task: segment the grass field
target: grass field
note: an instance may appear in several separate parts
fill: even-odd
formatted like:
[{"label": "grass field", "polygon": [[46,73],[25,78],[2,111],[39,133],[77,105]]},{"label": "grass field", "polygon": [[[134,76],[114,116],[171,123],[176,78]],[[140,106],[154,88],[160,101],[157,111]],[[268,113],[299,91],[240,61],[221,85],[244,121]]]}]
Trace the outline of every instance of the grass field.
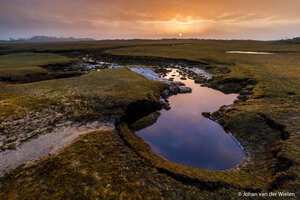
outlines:
[{"label": "grass field", "polygon": [[5,55],[0,56],[0,80],[9,81],[20,81],[28,79],[33,79],[38,77],[47,76],[47,70],[41,67],[50,64],[59,64],[68,63],[75,60],[75,59],[70,58],[63,56],[55,54],[45,53],[30,53],[24,52],[26,53],[16,53]]},{"label": "grass field", "polygon": [[[26,169],[20,168],[4,178],[2,182],[0,198],[23,199],[37,198],[41,194],[45,199],[70,197],[92,199],[98,196],[104,199],[124,198],[141,199],[156,199],[161,196],[167,199],[221,199],[237,199],[237,191],[253,190],[274,191],[281,190],[298,192],[300,184],[300,44],[277,42],[199,40],[167,40],[165,41],[123,41],[87,43],[33,44],[10,45],[6,49],[0,44],[1,53],[38,51],[42,55],[65,54],[71,52],[72,57],[77,54],[84,54],[91,52],[96,55],[106,49],[105,53],[116,55],[141,56],[145,59],[166,58],[191,60],[208,63],[207,69],[214,75],[214,79],[207,84],[211,86],[227,92],[234,91],[243,92],[245,87],[253,88],[252,95],[244,101],[238,101],[231,108],[214,113],[213,117],[239,139],[250,155],[250,161],[239,169],[223,172],[215,172],[177,165],[161,159],[152,153],[147,146],[128,129],[126,125],[121,125],[119,133],[100,133],[86,136],[57,156],[49,158]],[[125,69],[94,72],[78,77],[13,85],[0,82],[0,120],[6,120],[14,116],[20,118],[30,111],[35,111],[53,106],[72,113],[67,113],[75,118],[94,115],[123,115],[128,104],[141,100],[156,101],[163,86],[149,81]],[[263,51],[275,53],[270,55],[229,54],[225,51]],[[239,80],[254,79],[256,84],[240,86]],[[94,155],[105,157],[98,163]],[[229,68],[229,73],[220,69]],[[17,54],[5,56],[14,58]],[[27,67],[41,64],[32,63]],[[134,176],[131,172],[137,172]]]},{"label": "grass field", "polygon": [[[161,89],[163,85],[149,81],[127,69],[120,69],[118,70],[106,70],[99,72],[94,72],[78,77],[64,79],[43,81],[39,82],[23,84],[17,84],[13,85],[9,84],[2,84],[0,88],[0,99],[2,104],[7,106],[0,106],[0,115],[2,120],[10,116],[17,111],[24,113],[49,107],[51,105],[64,105],[75,114],[81,107],[86,114],[90,111],[96,113],[101,110],[100,114],[106,110],[112,113],[117,110],[122,108],[122,106],[138,100],[148,99],[153,100],[158,97]],[[7,112],[8,108],[12,112]]]},{"label": "grass field", "polygon": [[0,55],[3,54],[13,53],[20,52],[41,52],[39,53],[52,52],[60,53],[67,52],[93,51],[100,51],[106,49],[123,47],[137,45],[157,45],[161,44],[168,45],[180,43],[184,43],[189,42],[184,40],[159,40],[161,41],[153,40],[105,40],[103,41],[92,41],[74,42],[42,43],[0,43]]}]

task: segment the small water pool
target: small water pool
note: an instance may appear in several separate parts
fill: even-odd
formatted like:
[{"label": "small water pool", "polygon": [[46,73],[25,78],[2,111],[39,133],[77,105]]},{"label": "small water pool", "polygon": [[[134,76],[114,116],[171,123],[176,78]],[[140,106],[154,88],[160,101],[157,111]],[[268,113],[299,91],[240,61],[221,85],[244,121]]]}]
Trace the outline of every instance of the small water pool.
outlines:
[{"label": "small water pool", "polygon": [[275,53],[267,52],[262,52],[248,51],[228,51],[225,53],[232,54],[245,54],[260,55],[271,55]]},{"label": "small water pool", "polygon": [[217,123],[203,116],[202,112],[212,112],[217,110],[223,105],[230,105],[237,98],[238,94],[231,94],[227,95],[219,91],[196,84],[191,79],[181,80],[181,76],[175,68],[164,78],[175,78],[174,81],[180,81],[185,83],[188,87],[192,88],[192,93],[188,94],[179,94],[175,96],[171,96],[169,99],[171,110],[162,110],[161,114],[156,123],[137,132],[137,134],[145,140],[151,147],[154,152],[171,161],[195,167],[213,170],[224,170],[233,168],[242,162],[245,157],[244,151],[240,144],[230,133],[226,133],[222,127]]}]

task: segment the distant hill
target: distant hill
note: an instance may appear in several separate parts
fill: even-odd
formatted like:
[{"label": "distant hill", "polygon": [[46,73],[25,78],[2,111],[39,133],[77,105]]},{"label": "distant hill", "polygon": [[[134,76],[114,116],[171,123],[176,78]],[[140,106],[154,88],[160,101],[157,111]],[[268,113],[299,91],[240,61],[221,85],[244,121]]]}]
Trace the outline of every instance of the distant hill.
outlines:
[{"label": "distant hill", "polygon": [[296,37],[292,39],[290,40],[294,42],[300,43],[300,37]]},{"label": "distant hill", "polygon": [[8,41],[13,42],[46,42],[66,42],[83,41],[92,41],[95,39],[89,38],[83,38],[65,37],[59,37],[41,36],[36,36],[29,38],[11,39]]},{"label": "distant hill", "polygon": [[300,37],[296,37],[291,39],[280,40],[281,42],[285,42],[290,43],[300,44]]}]

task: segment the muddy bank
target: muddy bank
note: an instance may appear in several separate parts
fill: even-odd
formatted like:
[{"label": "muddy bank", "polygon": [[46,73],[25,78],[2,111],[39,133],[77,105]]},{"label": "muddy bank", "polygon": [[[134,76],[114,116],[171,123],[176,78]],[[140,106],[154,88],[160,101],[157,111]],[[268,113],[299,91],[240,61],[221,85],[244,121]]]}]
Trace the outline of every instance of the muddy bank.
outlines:
[{"label": "muddy bank", "polygon": [[0,177],[12,170],[23,164],[28,164],[46,157],[57,153],[67,146],[71,145],[79,136],[95,131],[110,131],[114,129],[114,126],[112,122],[100,122],[97,121],[84,124],[68,122],[63,123],[58,125],[52,132],[32,138],[28,141],[21,144],[14,150],[7,150],[0,152]]},{"label": "muddy bank", "polygon": [[[153,88],[151,83],[126,69],[121,72],[127,73],[143,83],[145,82],[152,87],[142,88],[142,94],[133,99],[124,99],[102,98],[98,95],[82,96],[79,98],[65,99],[59,104],[54,104],[45,100],[45,104],[42,104],[42,107],[29,112],[24,111],[24,115],[18,116],[11,116],[1,119],[0,126],[1,130],[0,133],[1,144],[0,158],[0,171],[7,172],[28,161],[36,160],[64,147],[79,136],[88,132],[102,129],[102,122],[109,121],[113,125],[116,121],[125,120],[122,116],[126,116],[127,121],[133,120],[131,113],[139,113],[142,115],[147,114],[161,108],[159,95],[161,88],[160,84],[154,83]],[[114,70],[113,74],[118,73]],[[144,89],[147,90],[145,95]],[[148,93],[152,96],[147,95]],[[139,117],[139,115],[134,116]]]},{"label": "muddy bank", "polygon": [[0,145],[0,152],[6,150],[11,149],[15,149],[22,143],[41,134],[45,134],[50,132],[57,127],[61,126],[68,118],[66,114],[61,111],[63,110],[51,108],[53,109],[46,109],[39,111],[29,112],[23,117],[15,119],[12,118],[2,119],[0,123],[0,130],[1,128],[0,137],[1,138]]},{"label": "muddy bank", "polygon": [[221,77],[214,77],[213,79],[206,83],[206,86],[211,87],[215,89],[219,90],[225,93],[238,93],[240,94],[239,99],[244,100],[248,100],[246,99],[250,98],[253,93],[252,91],[257,83],[257,82],[255,79],[251,78],[235,78],[229,77],[231,78]]},{"label": "muddy bank", "polygon": [[8,172],[25,163],[38,160],[42,158],[56,153],[72,143],[81,135],[94,131],[113,130],[115,124],[122,122],[130,123],[157,110],[162,109],[162,105],[158,98],[158,101],[142,100],[123,105],[124,113],[121,115],[111,116],[107,115],[103,117],[103,113],[99,113],[102,117],[90,116],[89,115],[78,118],[71,117],[70,112],[69,114],[47,109],[42,112],[34,112],[30,114],[27,114],[25,118],[14,120],[7,120],[1,123],[2,130],[1,137],[0,166],[0,174],[1,176]]},{"label": "muddy bank", "polygon": [[[283,154],[284,145],[284,141],[288,139],[290,134],[285,128],[285,126],[277,122],[269,116],[265,114],[252,112],[253,113],[247,113],[243,111],[238,112],[238,110],[234,107],[246,100],[236,102],[233,106],[224,106],[218,111],[211,113],[205,113],[205,116],[219,123],[227,130],[231,130],[235,135],[244,145],[249,159],[240,167],[243,169],[255,168],[259,165],[263,165],[262,171],[265,171],[265,176],[270,178],[269,182],[266,182],[265,190],[272,191],[280,189],[283,185],[295,180],[295,178],[288,172],[295,164],[295,162]],[[256,128],[252,128],[254,124]],[[254,131],[256,134],[252,135]]]}]

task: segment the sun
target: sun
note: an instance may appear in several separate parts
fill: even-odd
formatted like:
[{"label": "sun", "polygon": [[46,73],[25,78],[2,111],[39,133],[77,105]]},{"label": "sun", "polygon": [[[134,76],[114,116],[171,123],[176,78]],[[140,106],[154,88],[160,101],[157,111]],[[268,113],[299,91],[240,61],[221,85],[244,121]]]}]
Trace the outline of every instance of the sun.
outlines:
[{"label": "sun", "polygon": [[181,39],[183,37],[183,33],[179,32],[181,33],[178,33],[178,35]]}]

